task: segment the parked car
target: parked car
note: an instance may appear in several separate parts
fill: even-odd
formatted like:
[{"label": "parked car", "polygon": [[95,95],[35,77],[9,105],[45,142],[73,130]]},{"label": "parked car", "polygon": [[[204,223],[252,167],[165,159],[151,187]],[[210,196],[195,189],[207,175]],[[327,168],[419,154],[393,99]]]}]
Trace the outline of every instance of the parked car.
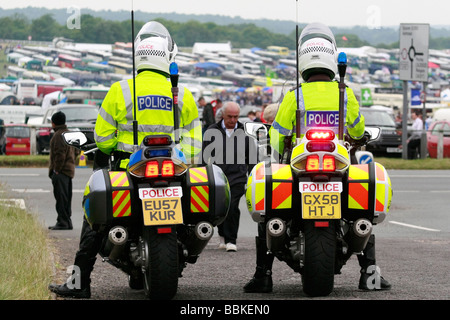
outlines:
[{"label": "parked car", "polygon": [[432,122],[428,131],[427,132],[427,147],[430,158],[437,158],[437,148],[440,130],[443,130],[443,158],[450,158],[450,121],[444,121],[438,121]]},{"label": "parked car", "polygon": [[78,130],[86,132],[93,132],[98,113],[98,106],[94,105],[80,104],[60,104],[48,108],[45,110],[43,115],[29,119],[28,124],[43,126],[36,130],[37,148],[37,153],[40,154],[49,153],[49,143],[53,133],[51,125],[51,118],[54,113],[61,110],[66,116],[66,124],[69,129],[74,130]]},{"label": "parked car", "polygon": [[396,124],[392,116],[383,110],[376,109],[372,109],[369,107],[361,107],[360,110],[365,119],[365,127],[376,127],[381,129],[381,135],[379,139],[366,146],[366,150],[372,152],[373,154],[388,155],[401,155],[403,150],[399,147],[402,143],[402,138],[401,131],[396,128]]},{"label": "parked car", "polygon": [[6,155],[30,155],[30,129],[27,125],[23,124],[6,124],[5,127],[6,131],[5,136],[6,134],[6,145],[5,149],[6,151]]}]

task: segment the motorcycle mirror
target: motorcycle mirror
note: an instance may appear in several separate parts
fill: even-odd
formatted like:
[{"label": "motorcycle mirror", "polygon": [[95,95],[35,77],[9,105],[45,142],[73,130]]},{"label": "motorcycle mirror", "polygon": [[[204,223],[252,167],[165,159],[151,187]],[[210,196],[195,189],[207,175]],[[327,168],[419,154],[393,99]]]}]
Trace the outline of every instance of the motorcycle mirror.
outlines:
[{"label": "motorcycle mirror", "polygon": [[380,136],[381,132],[381,128],[375,127],[366,127],[365,130],[369,135],[370,137],[369,142],[377,140]]},{"label": "motorcycle mirror", "polygon": [[268,130],[265,124],[261,123],[253,122],[246,122],[244,125],[244,130],[246,134],[258,140],[258,141],[267,136],[268,132]]},{"label": "motorcycle mirror", "polygon": [[80,147],[86,144],[87,140],[88,140],[86,136],[83,132],[72,132],[68,131],[70,132],[64,132],[62,135],[65,142],[67,144],[74,147]]}]

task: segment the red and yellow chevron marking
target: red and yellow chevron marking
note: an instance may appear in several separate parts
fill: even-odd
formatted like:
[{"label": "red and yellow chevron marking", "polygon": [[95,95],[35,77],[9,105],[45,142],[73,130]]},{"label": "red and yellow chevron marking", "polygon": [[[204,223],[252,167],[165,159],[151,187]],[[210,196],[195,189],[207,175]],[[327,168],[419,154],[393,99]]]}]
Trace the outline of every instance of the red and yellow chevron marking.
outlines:
[{"label": "red and yellow chevron marking", "polygon": [[351,209],[355,209],[368,210],[369,206],[369,200],[368,183],[358,183],[354,182],[356,183],[349,183],[348,194],[348,208]]},{"label": "red and yellow chevron marking", "polygon": [[110,171],[109,174],[112,187],[124,187],[129,186],[129,182],[128,180],[127,173],[124,171]]},{"label": "red and yellow chevron marking", "polygon": [[292,185],[291,183],[283,182],[274,182],[272,186],[272,209],[284,209],[291,208],[292,200]]},{"label": "red and yellow chevron marking", "polygon": [[277,180],[292,180],[292,173],[290,165],[284,164],[273,164],[271,165],[272,173],[272,179]]},{"label": "red and yellow chevron marking", "polygon": [[191,212],[208,212],[209,210],[209,186],[195,186],[191,187]]},{"label": "red and yellow chevron marking", "polygon": [[203,183],[208,182],[208,178],[207,174],[206,167],[201,167],[197,168],[193,168],[189,169],[190,179],[190,183],[194,184],[197,183]]},{"label": "red and yellow chevron marking", "polygon": [[113,191],[112,193],[113,211],[113,217],[121,217],[130,216],[131,214],[131,206],[130,191],[128,190],[119,190],[117,191]]},{"label": "red and yellow chevron marking", "polygon": [[265,167],[263,162],[256,164],[255,176],[254,179],[257,180],[265,180]]},{"label": "red and yellow chevron marking", "polygon": [[349,168],[349,172],[348,179],[351,180],[368,180],[369,178],[369,166],[366,164],[362,165],[351,165]]},{"label": "red and yellow chevron marking", "polygon": [[261,183],[261,182],[255,184],[255,210],[258,211],[264,211],[265,209],[265,183]]}]

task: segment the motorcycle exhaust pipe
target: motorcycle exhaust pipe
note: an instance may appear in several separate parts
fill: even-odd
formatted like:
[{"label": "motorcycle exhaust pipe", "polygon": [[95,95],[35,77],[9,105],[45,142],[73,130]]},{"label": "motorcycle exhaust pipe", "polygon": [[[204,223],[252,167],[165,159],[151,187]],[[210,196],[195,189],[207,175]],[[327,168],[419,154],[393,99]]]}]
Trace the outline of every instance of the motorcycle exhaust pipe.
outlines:
[{"label": "motorcycle exhaust pipe", "polygon": [[284,247],[285,238],[286,234],[286,226],[285,222],[281,219],[277,218],[273,218],[267,222],[266,229],[266,234],[267,246],[268,250],[272,252],[276,252],[280,250]]},{"label": "motorcycle exhaust pipe", "polygon": [[355,253],[363,251],[368,241],[373,229],[372,223],[368,220],[363,218],[355,221],[345,236],[344,239],[347,243],[350,251]]},{"label": "motorcycle exhaust pipe", "polygon": [[108,238],[109,241],[112,245],[112,247],[108,257],[108,259],[112,260],[116,260],[120,255],[122,253],[126,243],[128,239],[128,233],[126,229],[124,227],[120,226],[115,226],[109,231]]},{"label": "motorcycle exhaust pipe", "polygon": [[214,233],[214,228],[212,224],[206,221],[198,222],[194,229],[192,234],[186,239],[185,243],[185,247],[187,251],[187,255],[193,257],[197,256],[201,253],[208,243]]},{"label": "motorcycle exhaust pipe", "polygon": [[208,241],[210,240],[214,232],[214,229],[211,223],[207,222],[201,222],[196,225],[194,230],[195,234],[199,240]]}]

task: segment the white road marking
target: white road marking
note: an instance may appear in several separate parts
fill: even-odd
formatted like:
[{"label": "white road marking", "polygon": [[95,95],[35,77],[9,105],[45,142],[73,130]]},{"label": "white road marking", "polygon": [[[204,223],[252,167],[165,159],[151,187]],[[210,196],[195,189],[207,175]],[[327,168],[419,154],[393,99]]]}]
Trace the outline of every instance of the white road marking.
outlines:
[{"label": "white road marking", "polygon": [[413,225],[399,222],[395,221],[389,221],[389,223],[395,224],[407,227],[418,229],[429,231],[436,232],[440,232],[440,230],[429,228]]}]

